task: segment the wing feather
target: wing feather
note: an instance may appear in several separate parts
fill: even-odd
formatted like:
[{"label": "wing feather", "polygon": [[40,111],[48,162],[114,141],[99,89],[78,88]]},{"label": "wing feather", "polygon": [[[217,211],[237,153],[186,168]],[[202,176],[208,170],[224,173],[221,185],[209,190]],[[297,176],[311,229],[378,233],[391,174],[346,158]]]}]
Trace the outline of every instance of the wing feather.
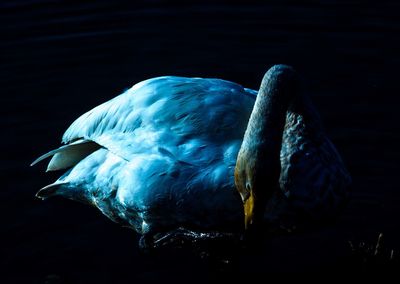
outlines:
[{"label": "wing feather", "polygon": [[93,141],[106,148],[115,154],[126,160],[130,160],[135,154],[143,152],[151,153],[157,150],[156,145],[162,145],[181,160],[186,160],[176,152],[178,146],[186,143],[194,137],[215,143],[242,138],[257,92],[231,82],[218,79],[189,78],[166,76],[151,79],[141,82],[117,97],[96,107],[80,117],[68,128],[63,137],[63,143],[70,143],[78,139],[85,139]]}]

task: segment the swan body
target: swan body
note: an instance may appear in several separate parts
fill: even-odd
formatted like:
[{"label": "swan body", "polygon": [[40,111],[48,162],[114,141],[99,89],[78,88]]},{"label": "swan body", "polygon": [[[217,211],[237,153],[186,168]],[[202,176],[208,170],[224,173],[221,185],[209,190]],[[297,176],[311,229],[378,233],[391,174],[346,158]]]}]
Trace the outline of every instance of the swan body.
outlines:
[{"label": "swan body", "polygon": [[[257,95],[256,91],[225,80],[164,76],[140,82],[122,94],[82,115],[66,131],[62,140],[65,145],[42,156],[33,163],[53,155],[47,170],[69,169],[56,182],[43,188],[37,195],[42,198],[58,195],[94,205],[112,220],[131,227],[142,234],[180,227],[227,230],[242,227],[243,205],[236,189],[234,175],[238,154]],[[265,211],[265,218],[275,218],[283,203],[293,210],[298,210],[316,219],[334,215],[343,204],[350,178],[338,153],[319,125],[317,114],[309,104],[301,102],[286,112],[280,154],[279,193],[270,198]]]}]

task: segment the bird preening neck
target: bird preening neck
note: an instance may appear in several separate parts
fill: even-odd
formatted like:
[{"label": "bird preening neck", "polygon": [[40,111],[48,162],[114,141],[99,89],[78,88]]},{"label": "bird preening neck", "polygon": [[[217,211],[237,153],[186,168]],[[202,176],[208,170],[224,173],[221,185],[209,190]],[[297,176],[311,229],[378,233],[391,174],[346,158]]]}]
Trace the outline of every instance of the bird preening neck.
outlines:
[{"label": "bird preening neck", "polygon": [[280,156],[282,137],[286,119],[286,113],[290,105],[298,93],[298,78],[296,73],[293,68],[285,65],[274,65],[264,76],[251,114],[240,150],[238,154],[235,170],[235,185],[241,196],[244,204],[245,224],[246,229],[251,225],[262,220],[266,204],[273,192],[279,188],[279,178],[281,169]]}]

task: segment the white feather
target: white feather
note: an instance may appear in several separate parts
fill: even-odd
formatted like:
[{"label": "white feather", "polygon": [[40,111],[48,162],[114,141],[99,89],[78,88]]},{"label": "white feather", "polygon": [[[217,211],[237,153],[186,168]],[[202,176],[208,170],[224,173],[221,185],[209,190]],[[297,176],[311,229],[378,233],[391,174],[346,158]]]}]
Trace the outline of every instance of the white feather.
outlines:
[{"label": "white feather", "polygon": [[[242,204],[234,185],[234,168],[237,156],[257,92],[225,80],[176,77],[160,77],[141,82],[122,94],[82,115],[68,128],[63,137],[63,143],[71,143],[41,157],[38,161],[56,153],[48,168],[57,169],[72,165],[76,165],[58,180],[57,194],[91,203],[98,207],[104,214],[116,221],[126,223],[134,227],[138,232],[145,233],[155,228],[165,228],[179,224],[187,224],[207,228],[235,225],[241,227],[242,223]],[[91,148],[87,151],[79,145],[81,151],[75,151],[77,141],[91,141],[102,148]],[[286,145],[292,149],[297,145]],[[282,163],[284,167],[289,167],[288,163]],[[283,169],[283,174],[289,170]],[[288,158],[283,156],[282,161]]]}]

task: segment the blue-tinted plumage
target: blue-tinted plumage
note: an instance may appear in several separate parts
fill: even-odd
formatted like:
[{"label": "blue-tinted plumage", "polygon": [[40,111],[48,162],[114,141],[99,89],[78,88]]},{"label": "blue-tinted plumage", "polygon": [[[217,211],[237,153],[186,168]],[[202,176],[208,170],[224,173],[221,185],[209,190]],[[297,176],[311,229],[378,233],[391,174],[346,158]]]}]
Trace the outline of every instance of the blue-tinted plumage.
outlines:
[{"label": "blue-tinted plumage", "polygon": [[[243,206],[235,187],[234,172],[237,157],[255,100],[257,92],[225,80],[165,76],[151,79],[139,83],[119,96],[97,107],[81,116],[68,128],[63,137],[63,143],[74,145],[62,148],[54,155],[49,165],[48,170],[64,169],[73,166],[59,180],[41,190],[37,195],[44,198],[55,194],[93,204],[112,220],[131,226],[141,234],[182,226],[205,229],[223,229],[243,226]],[[282,145],[280,186],[284,194],[280,197],[274,197],[267,208],[266,217],[272,218],[276,217],[281,202],[289,205],[288,210],[300,210],[315,218],[334,214],[344,201],[350,177],[334,147],[317,124],[312,122],[313,111],[298,112],[294,107],[288,111]]]}]

